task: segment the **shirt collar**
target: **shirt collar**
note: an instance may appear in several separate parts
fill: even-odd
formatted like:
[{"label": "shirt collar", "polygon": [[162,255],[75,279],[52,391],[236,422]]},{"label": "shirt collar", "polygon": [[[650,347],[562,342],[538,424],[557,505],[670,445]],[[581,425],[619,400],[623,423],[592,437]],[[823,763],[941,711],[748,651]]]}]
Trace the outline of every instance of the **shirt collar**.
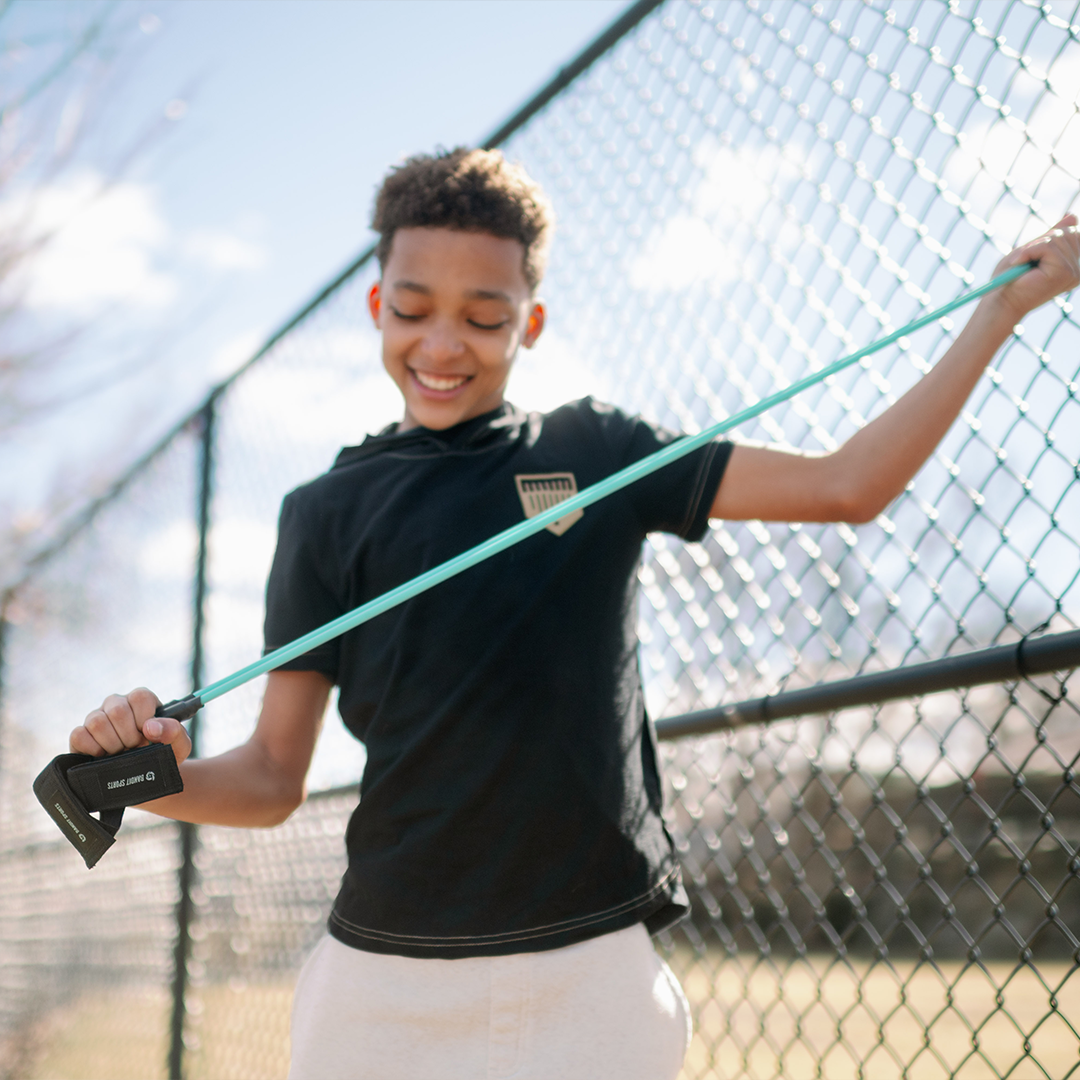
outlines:
[{"label": "shirt collar", "polygon": [[342,448],[333,467],[340,467],[383,452],[392,452],[409,456],[426,456],[447,451],[468,452],[516,439],[528,419],[527,414],[508,402],[503,402],[498,408],[443,430],[434,430],[418,426],[399,433],[399,423],[390,424],[376,435],[368,435],[360,445]]}]

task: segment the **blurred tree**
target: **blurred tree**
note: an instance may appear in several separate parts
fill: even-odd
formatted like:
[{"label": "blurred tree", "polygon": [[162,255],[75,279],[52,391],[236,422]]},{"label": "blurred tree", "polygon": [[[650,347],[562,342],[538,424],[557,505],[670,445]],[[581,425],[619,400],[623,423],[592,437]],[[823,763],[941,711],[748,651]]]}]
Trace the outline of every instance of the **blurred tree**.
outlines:
[{"label": "blurred tree", "polygon": [[[106,171],[86,172],[78,153],[90,135],[103,124],[124,75],[140,51],[143,38],[157,30],[157,16],[145,14],[135,20],[112,4],[55,4],[51,27],[36,19],[34,37],[20,32],[19,9],[43,7],[24,0],[0,0],[0,435],[87,390],[67,372],[61,388],[52,377],[85,325],[77,321],[60,327],[55,316],[44,319],[33,314],[27,301],[35,270],[74,221],[108,193],[175,118],[167,112],[146,123],[126,145],[114,151]],[[62,207],[49,195],[79,172],[78,194]],[[96,387],[120,371],[86,373]]]},{"label": "blurred tree", "polygon": [[[149,115],[117,117],[128,106],[123,87],[161,21],[141,5],[92,2],[42,4],[28,0],[0,0],[0,447],[68,405],[100,391],[145,363],[145,344],[135,351],[121,347],[86,347],[108,322],[109,295],[94,305],[42,303],[44,280],[55,295],[58,281],[82,285],[93,270],[72,257],[70,240],[96,212],[98,220],[132,213],[115,197],[129,175],[185,110],[180,98]],[[54,534],[77,500],[57,488],[33,515],[18,514],[7,491],[0,491],[0,587],[11,582],[29,553]],[[140,266],[130,274],[138,286]]]}]

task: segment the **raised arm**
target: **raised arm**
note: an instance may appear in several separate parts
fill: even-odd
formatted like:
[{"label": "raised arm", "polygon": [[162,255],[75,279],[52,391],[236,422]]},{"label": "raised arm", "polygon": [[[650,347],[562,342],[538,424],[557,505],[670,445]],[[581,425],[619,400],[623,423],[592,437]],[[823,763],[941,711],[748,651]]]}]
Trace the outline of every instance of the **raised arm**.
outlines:
[{"label": "raised arm", "polygon": [[998,264],[995,275],[1023,261],[1038,260],[1038,266],[1006,287],[984,297],[961,333],[934,368],[889,408],[833,452],[815,457],[775,447],[740,445],[734,449],[712,507],[711,516],[732,520],[800,521],[807,522],[842,521],[861,523],[873,520],[900,493],[937,446],[959,414],[985,368],[1016,325],[1028,312],[1080,284],[1080,242],[1076,215],[1069,214],[1048,233],[1010,253]]},{"label": "raised arm", "polygon": [[153,717],[160,699],[144,687],[125,695],[111,695],[70,734],[71,751],[99,756],[154,742],[172,745],[184,783],[184,792],[143,804],[141,808],[159,815],[195,823],[250,827],[281,824],[304,800],[306,777],[332,685],[329,679],[317,672],[270,672],[257,728],[245,743],[219,756],[187,761],[192,746],[186,731],[177,720]]}]

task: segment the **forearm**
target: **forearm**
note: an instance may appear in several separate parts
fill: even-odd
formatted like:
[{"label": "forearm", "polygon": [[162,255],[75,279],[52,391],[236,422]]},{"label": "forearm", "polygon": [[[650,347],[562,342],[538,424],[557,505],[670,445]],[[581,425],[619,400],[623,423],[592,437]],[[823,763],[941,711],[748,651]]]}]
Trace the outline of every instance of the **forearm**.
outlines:
[{"label": "forearm", "polygon": [[998,309],[980,307],[939,363],[902,397],[832,453],[818,456],[789,452],[778,447],[736,446],[711,509],[713,517],[743,520],[756,517],[766,521],[841,522],[862,523],[871,521],[897,497],[930,455],[957,416],[988,363],[1012,330],[1012,320]]},{"label": "forearm", "polygon": [[1026,313],[1080,284],[1080,237],[1075,216],[1067,215],[1054,229],[1012,252],[995,268],[995,275],[1020,262],[1031,262],[1033,269],[984,297],[965,328],[935,367],[901,398],[832,454],[805,456],[778,447],[736,446],[711,508],[711,517],[810,522],[845,521],[856,523],[871,521],[900,493],[937,446],[962,409],[988,363]]},{"label": "forearm", "polygon": [[192,742],[183,726],[175,719],[155,716],[161,700],[147,688],[137,688],[125,696],[111,695],[70,734],[70,751],[100,757],[154,742],[172,746],[185,785],[182,793],[142,804],[142,808],[159,815],[194,823],[253,827],[280,824],[304,801],[305,780],[333,683],[318,671],[273,671],[269,676],[255,733],[245,743],[221,755],[201,760],[188,760]]},{"label": "forearm", "polygon": [[885,412],[865,426],[826,460],[846,489],[842,496],[852,507],[852,520],[871,520],[899,495],[936,448],[964,406],[987,365],[1011,333],[1014,323],[1011,313],[999,305],[981,303],[963,330],[937,364]]},{"label": "forearm", "polygon": [[304,786],[295,771],[280,769],[257,740],[253,739],[216,757],[185,760],[180,767],[185,790],[181,793],[142,804],[139,808],[166,817],[199,824],[213,824],[240,827],[267,827],[282,823],[304,799]]}]

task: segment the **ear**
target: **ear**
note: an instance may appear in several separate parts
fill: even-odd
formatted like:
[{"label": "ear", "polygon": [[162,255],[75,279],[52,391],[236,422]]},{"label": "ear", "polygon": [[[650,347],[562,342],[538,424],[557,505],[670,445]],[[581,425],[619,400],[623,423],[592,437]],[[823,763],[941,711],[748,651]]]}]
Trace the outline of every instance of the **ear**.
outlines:
[{"label": "ear", "polygon": [[537,301],[533,306],[527,318],[526,327],[521,343],[524,348],[532,348],[544,328],[546,317],[546,310],[542,302]]},{"label": "ear", "polygon": [[374,323],[377,329],[381,329],[381,324],[380,320],[381,312],[381,282],[376,282],[370,288],[367,295],[368,308]]}]

